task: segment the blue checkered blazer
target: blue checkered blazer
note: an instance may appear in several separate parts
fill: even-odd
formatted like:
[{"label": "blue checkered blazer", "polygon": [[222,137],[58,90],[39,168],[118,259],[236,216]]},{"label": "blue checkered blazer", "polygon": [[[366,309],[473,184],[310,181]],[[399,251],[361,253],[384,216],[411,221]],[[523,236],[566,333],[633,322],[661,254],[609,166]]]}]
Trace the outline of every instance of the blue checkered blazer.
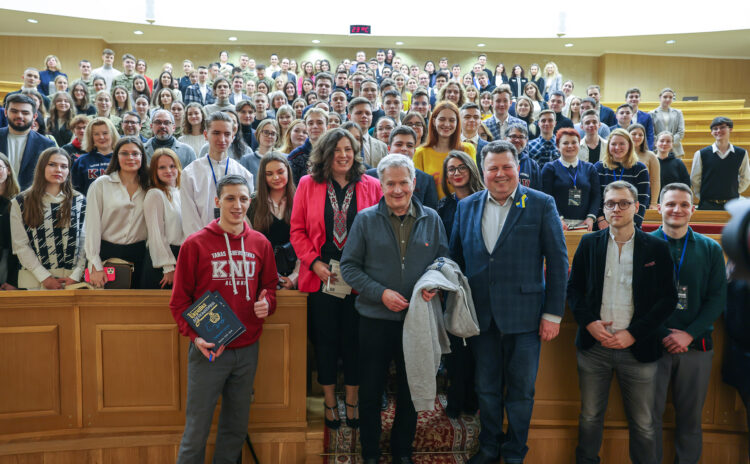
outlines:
[{"label": "blue checkered blazer", "polygon": [[[553,198],[547,194],[519,185],[502,231],[491,254],[487,251],[482,235],[482,217],[488,194],[486,190],[478,192],[459,202],[454,221],[450,244],[452,258],[458,263],[469,281],[481,331],[488,330],[492,319],[503,334],[522,333],[538,330],[542,313],[547,313],[562,316],[565,308],[565,296],[568,273],[567,249],[560,221]],[[545,258],[547,270],[545,283],[544,266]]]}]

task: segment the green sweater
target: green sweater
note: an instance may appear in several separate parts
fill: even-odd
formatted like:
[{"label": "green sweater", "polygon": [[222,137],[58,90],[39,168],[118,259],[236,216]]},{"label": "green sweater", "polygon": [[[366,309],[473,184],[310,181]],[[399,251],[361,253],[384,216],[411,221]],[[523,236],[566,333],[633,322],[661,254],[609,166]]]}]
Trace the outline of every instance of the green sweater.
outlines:
[{"label": "green sweater", "polygon": [[[689,227],[687,248],[679,276],[679,286],[688,285],[688,304],[685,310],[675,310],[660,330],[661,338],[668,336],[670,328],[682,330],[690,334],[694,339],[691,349],[709,350],[712,346],[711,339],[713,323],[722,313],[726,305],[726,294],[727,286],[724,257],[721,246],[714,240],[701,234],[696,233]],[[677,239],[668,238],[670,252],[676,268],[682,254],[685,238]],[[661,225],[652,235],[664,239]]]}]

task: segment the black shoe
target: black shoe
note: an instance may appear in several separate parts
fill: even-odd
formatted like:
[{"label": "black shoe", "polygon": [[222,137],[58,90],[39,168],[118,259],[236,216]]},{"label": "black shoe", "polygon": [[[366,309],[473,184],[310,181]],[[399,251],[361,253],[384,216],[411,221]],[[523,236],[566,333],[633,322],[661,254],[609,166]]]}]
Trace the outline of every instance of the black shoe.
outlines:
[{"label": "black shoe", "polygon": [[454,403],[449,402],[445,409],[446,413],[447,416],[452,419],[457,419],[461,414],[461,408],[457,406],[456,407]]},{"label": "black shoe", "polygon": [[405,457],[395,458],[395,456],[392,462],[394,463],[392,464],[414,464],[414,462],[411,457]]},{"label": "black shoe", "polygon": [[480,451],[468,460],[467,464],[497,464],[501,461],[498,458],[490,457]]},{"label": "black shoe", "polygon": [[324,401],[324,407],[328,410],[332,411],[332,415],[336,419],[330,420],[326,417],[324,419],[325,426],[333,430],[338,430],[341,425],[341,421],[338,417],[338,405],[330,406],[326,405]]},{"label": "black shoe", "polygon": [[[357,417],[350,418],[347,411],[346,422],[348,426],[349,427],[355,429],[359,428],[359,418]],[[353,405],[345,402],[345,407],[350,408],[355,409],[354,414],[358,413],[359,402]]]}]

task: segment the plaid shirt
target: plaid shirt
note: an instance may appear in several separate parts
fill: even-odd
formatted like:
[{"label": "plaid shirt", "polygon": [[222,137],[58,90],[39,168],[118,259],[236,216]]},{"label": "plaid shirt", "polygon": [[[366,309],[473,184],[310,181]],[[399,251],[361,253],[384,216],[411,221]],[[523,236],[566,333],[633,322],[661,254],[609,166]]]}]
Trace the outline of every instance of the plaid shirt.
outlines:
[{"label": "plaid shirt", "polygon": [[197,83],[189,86],[185,91],[183,97],[183,101],[185,105],[190,104],[188,103],[196,102],[202,105],[207,105],[215,103],[215,98],[212,91],[211,87],[207,84],[207,91],[204,101],[203,96],[199,88],[199,84]]},{"label": "plaid shirt", "polygon": [[530,141],[527,148],[530,158],[537,162],[540,168],[544,166],[547,163],[555,160],[560,157],[559,151],[555,145],[554,139],[546,140],[541,136],[531,141]]}]

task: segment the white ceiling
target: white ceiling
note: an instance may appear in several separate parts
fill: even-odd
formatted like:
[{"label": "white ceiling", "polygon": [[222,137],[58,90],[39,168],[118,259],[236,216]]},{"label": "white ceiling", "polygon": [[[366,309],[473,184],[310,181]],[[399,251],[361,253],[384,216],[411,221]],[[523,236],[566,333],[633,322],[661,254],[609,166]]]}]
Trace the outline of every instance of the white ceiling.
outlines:
[{"label": "white ceiling", "polygon": [[[110,43],[266,44],[312,46],[312,40],[321,40],[315,47],[385,47],[417,49],[474,50],[599,56],[605,53],[624,53],[732,58],[750,58],[750,1],[728,0],[713,9],[704,2],[690,6],[684,2],[632,0],[628,2],[597,4],[580,0],[566,0],[567,11],[561,11],[561,1],[539,0],[533,2],[535,12],[527,12],[530,3],[504,2],[495,7],[478,4],[468,7],[454,2],[421,7],[415,1],[379,0],[357,3],[363,6],[361,13],[342,1],[340,8],[320,7],[327,4],[320,0],[287,0],[283,2],[221,2],[222,8],[211,8],[211,3],[204,0],[163,1],[159,0],[134,0],[127,9],[122,1],[80,0],[52,1],[44,0],[25,0],[22,9],[0,9],[0,35],[21,35],[98,38]],[[373,36],[349,36],[349,24],[372,25]],[[147,10],[148,1],[153,1],[153,10]],[[418,9],[418,13],[408,10],[410,4]],[[27,23],[28,18],[37,19],[37,24]],[[238,37],[236,42],[227,41],[230,36]],[[153,26],[146,21],[147,17],[154,20]],[[143,35],[134,35],[135,30],[143,31]],[[67,16],[74,11],[79,17]],[[491,18],[482,25],[482,18]],[[106,20],[114,16],[118,21]]]}]

